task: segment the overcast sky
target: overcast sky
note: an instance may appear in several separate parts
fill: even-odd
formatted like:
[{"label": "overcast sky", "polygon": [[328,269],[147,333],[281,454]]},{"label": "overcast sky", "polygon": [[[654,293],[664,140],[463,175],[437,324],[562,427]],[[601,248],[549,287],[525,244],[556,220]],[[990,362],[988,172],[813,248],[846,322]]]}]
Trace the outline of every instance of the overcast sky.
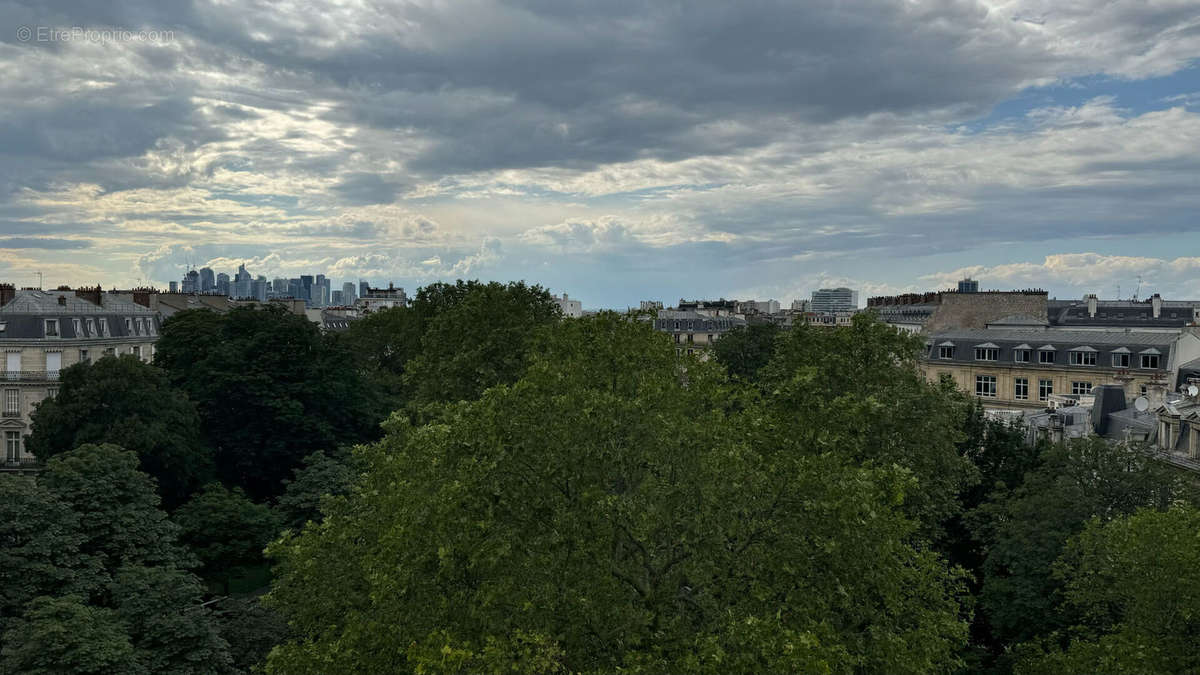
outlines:
[{"label": "overcast sky", "polygon": [[442,278],[524,279],[569,292],[592,308],[710,296],[794,299],[825,285],[851,285],[866,295],[941,288],[970,273],[986,288],[1043,287],[1059,297],[1132,295],[1141,276],[1141,292],[1200,299],[1200,0],[789,1],[781,2],[576,0],[292,3],[257,1],[0,2],[0,280],[32,285],[43,271],[46,284],[159,285],[181,277],[189,263],[231,273],[239,262],[267,278],[324,272],[338,281],[362,278],[412,287]]}]

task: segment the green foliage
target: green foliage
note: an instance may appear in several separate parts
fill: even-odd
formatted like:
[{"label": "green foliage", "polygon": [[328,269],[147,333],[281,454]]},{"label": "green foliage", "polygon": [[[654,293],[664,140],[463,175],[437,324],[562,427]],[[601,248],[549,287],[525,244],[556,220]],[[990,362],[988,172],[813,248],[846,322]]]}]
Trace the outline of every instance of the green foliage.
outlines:
[{"label": "green foliage", "polygon": [[1113,444],[1094,436],[1047,449],[1038,467],[1027,475],[1021,486],[981,507],[972,517],[978,539],[985,542],[984,581],[979,603],[1000,643],[1009,646],[1065,628],[1073,619],[1073,613],[1062,606],[1061,583],[1051,571],[1069,539],[1083,530],[1086,523],[1095,517],[1103,521],[1130,514],[1142,507],[1163,508],[1192,492],[1176,470],[1155,460],[1140,447]]},{"label": "green foliage", "polygon": [[137,661],[137,655],[116,613],[108,609],[88,606],[80,596],[66,596],[61,598],[39,597],[32,601],[23,617],[4,633],[0,659],[1,672],[26,675],[61,675],[67,673],[83,675],[108,675],[115,673],[138,675],[150,673]]},{"label": "green foliage", "polygon": [[238,308],[224,315],[202,310],[180,312],[165,323],[158,344],[156,363],[165,369],[173,383],[188,393],[200,410],[203,432],[213,450],[219,477],[226,485],[242,487],[255,498],[273,497],[283,490],[282,481],[311,453],[375,437],[378,405],[369,382],[352,366],[353,357],[338,340],[324,338],[314,323],[274,305],[263,308]]},{"label": "green foliage", "polygon": [[429,404],[477,399],[489,386],[514,382],[526,368],[528,346],[537,330],[560,317],[560,310],[546,289],[517,282],[507,284],[460,281],[456,285],[438,284],[420,289],[413,310],[426,318],[420,353],[407,364],[404,380],[412,393],[412,405],[417,409]]},{"label": "green foliage", "polygon": [[227,594],[232,577],[262,562],[265,546],[279,534],[280,524],[277,516],[267,505],[252,503],[238,487],[231,490],[215,483],[207,486],[177,510],[173,517],[181,530],[181,539],[201,561],[203,577],[221,583]]},{"label": "green foliage", "polygon": [[290,635],[285,621],[276,611],[262,605],[258,597],[229,597],[216,604],[215,613],[220,623],[220,634],[229,642],[229,651],[235,667],[242,672],[260,672],[270,650],[277,644],[284,642]]},{"label": "green foliage", "polygon": [[118,570],[110,587],[111,603],[130,636],[139,661],[147,672],[186,675],[215,675],[234,672],[227,643],[219,634],[218,624],[210,611],[201,605],[202,587],[194,575],[171,568],[131,566]]},{"label": "green foliage", "polygon": [[748,326],[735,328],[722,336],[715,345],[713,350],[717,362],[724,366],[731,376],[750,381],[756,380],[758,372],[771,360],[775,351],[775,343],[780,333],[780,328],[774,324],[754,324]]},{"label": "green foliage", "polygon": [[320,516],[320,504],[323,497],[344,495],[349,492],[354,480],[355,474],[350,464],[350,459],[335,459],[323,453],[315,453],[304,459],[304,465],[296,470],[294,479],[287,482],[285,491],[278,500],[278,510],[282,517],[285,526],[297,529],[301,528],[310,520],[318,520]]},{"label": "green foliage", "polygon": [[85,537],[80,531],[79,518],[69,507],[32,479],[13,475],[0,475],[0,634],[11,620],[19,616],[30,601],[40,595],[90,594],[99,584],[98,561],[79,552]]},{"label": "green foliage", "polygon": [[111,443],[137,453],[142,470],[155,478],[165,502],[171,506],[180,503],[212,473],[210,451],[200,443],[199,419],[195,406],[184,393],[172,387],[163,371],[132,356],[101,358],[93,364],[78,364],[61,371],[58,395],[42,402],[32,416],[32,433],[27,440],[27,448],[43,460],[88,443]]},{"label": "green foliage", "polygon": [[356,321],[351,322],[348,329],[337,337],[352,355],[366,378],[373,382],[383,396],[386,410],[402,408],[405,400],[403,378],[409,361],[420,353],[422,336],[428,318],[419,309],[407,307],[396,307],[376,311]]},{"label": "green foliage", "polygon": [[80,530],[84,538],[79,547],[81,554],[95,557],[109,573],[124,565],[161,565],[186,567],[191,563],[188,554],[176,544],[177,529],[160,509],[153,479],[138,470],[138,456],[112,444],[94,445],[88,444],[51,458],[38,480],[58,499],[69,506],[78,517]]},{"label": "green foliage", "polygon": [[1081,622],[1069,631],[1072,638],[1068,650],[1053,647],[1028,650],[1025,661],[1018,665],[1017,672],[1033,675],[1072,672],[1091,672],[1118,675],[1170,675],[1200,672],[1200,509],[1182,504],[1165,511],[1142,509],[1133,515],[1106,522],[1094,518],[1077,538],[1073,539],[1056,568],[1058,576],[1065,580],[1065,600],[1077,609]]},{"label": "green foliage", "polygon": [[271,546],[280,567],[270,598],[285,613],[298,636],[271,652],[269,671],[283,673],[504,672],[948,672],[966,635],[957,598],[961,585],[934,553],[911,546],[915,525],[895,508],[917,488],[909,472],[889,466],[857,468],[835,453],[794,452],[792,445],[765,434],[734,431],[766,425],[757,410],[727,414],[728,387],[717,366],[688,360],[686,376],[667,341],[644,324],[609,314],[590,320],[560,322],[539,335],[527,374],[513,385],[492,388],[480,400],[446,407],[436,423],[416,428],[401,416],[390,420],[385,440],[358,450],[364,474],[350,495],[326,501],[326,520]]},{"label": "green foliage", "polygon": [[866,314],[858,314],[850,326],[842,328],[796,326],[777,342],[775,358],[758,373],[767,423],[758,427],[756,432],[787,445],[794,452],[813,454],[832,452],[858,465],[883,467],[900,466],[912,472],[920,488],[907,496],[905,510],[921,524],[924,538],[941,539],[945,523],[959,512],[958,495],[978,480],[976,470],[958,450],[966,405],[950,386],[928,384],[916,365],[921,339],[904,334]]}]

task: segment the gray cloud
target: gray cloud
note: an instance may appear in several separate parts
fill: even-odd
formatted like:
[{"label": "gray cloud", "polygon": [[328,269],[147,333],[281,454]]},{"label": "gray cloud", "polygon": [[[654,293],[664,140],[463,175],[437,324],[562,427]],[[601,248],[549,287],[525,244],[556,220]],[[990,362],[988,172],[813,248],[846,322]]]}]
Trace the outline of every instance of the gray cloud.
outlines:
[{"label": "gray cloud", "polygon": [[8,238],[0,238],[0,249],[36,249],[57,250],[80,249],[89,248],[92,244],[90,240],[74,239],[66,239],[46,237],[12,237]]}]

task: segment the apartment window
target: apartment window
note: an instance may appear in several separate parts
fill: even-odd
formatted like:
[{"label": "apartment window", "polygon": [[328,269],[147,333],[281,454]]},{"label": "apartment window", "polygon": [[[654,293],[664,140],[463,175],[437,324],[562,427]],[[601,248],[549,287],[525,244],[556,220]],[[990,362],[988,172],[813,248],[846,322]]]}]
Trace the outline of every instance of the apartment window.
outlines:
[{"label": "apartment window", "polygon": [[47,398],[53,398],[57,396],[60,388],[54,387],[47,390]]},{"label": "apartment window", "polygon": [[148,318],[143,319],[144,326],[144,330],[145,334],[150,335],[154,335],[154,323],[152,319]]},{"label": "apartment window", "polygon": [[1141,354],[1141,368],[1148,369],[1158,369],[1160,366],[1160,355],[1156,354]]},{"label": "apartment window", "polygon": [[1014,383],[1014,398],[1018,400],[1027,400],[1029,397],[1029,382],[1027,378],[1015,378]]},{"label": "apartment window", "polygon": [[1128,368],[1130,365],[1130,353],[1114,353],[1112,356],[1112,366],[1119,368]]},{"label": "apartment window", "polygon": [[1070,361],[1072,365],[1095,366],[1097,362],[1096,356],[1096,352],[1080,351],[1072,351],[1070,354]]},{"label": "apartment window", "polygon": [[19,404],[20,400],[19,393],[19,389],[13,388],[5,389],[4,404],[4,413],[12,415],[19,413]]},{"label": "apartment window", "polygon": [[110,333],[107,318],[102,318],[99,319],[100,336],[105,337],[109,337]]},{"label": "apartment window", "polygon": [[689,344],[693,344],[694,342],[694,334],[690,333],[687,336],[687,343]]},{"label": "apartment window", "polygon": [[58,324],[58,319],[47,319],[45,322],[45,337],[59,337]]},{"label": "apartment window", "polygon": [[677,344],[681,343],[682,334],[678,333],[674,333],[674,342]]},{"label": "apartment window", "polygon": [[1140,386],[1140,395],[1145,397],[1146,393],[1147,395],[1148,389],[1147,385],[1144,385],[1144,384]]},{"label": "apartment window", "polygon": [[132,322],[130,318],[126,317],[124,320],[125,326],[125,332],[127,336],[133,334]]},{"label": "apartment window", "polygon": [[938,351],[939,349],[938,356],[941,359],[952,359],[954,352],[954,346],[939,346]]},{"label": "apartment window", "polygon": [[1014,352],[1014,361],[1021,363],[1028,363],[1030,360],[1030,349],[1015,349]]},{"label": "apartment window", "polygon": [[1039,394],[1038,401],[1044,401],[1048,400],[1049,396],[1053,394],[1053,384],[1052,380],[1046,379],[1039,379]]},{"label": "apartment window", "polygon": [[142,357],[142,350],[141,346],[133,346],[131,349],[131,353],[140,360]]},{"label": "apartment window", "polygon": [[997,377],[989,375],[978,375],[976,378],[976,395],[983,397],[997,397]]},{"label": "apartment window", "polygon": [[82,363],[90,363],[90,357],[88,349],[79,349],[79,361]]},{"label": "apartment window", "polygon": [[103,350],[103,355],[107,357],[108,356],[116,356],[115,348],[110,347]]},{"label": "apartment window", "polygon": [[76,338],[82,337],[82,323],[80,319],[74,318],[72,321],[74,336]]},{"label": "apartment window", "polygon": [[1083,395],[1090,394],[1092,389],[1092,383],[1090,382],[1076,381],[1071,383],[1071,393],[1077,395]]},{"label": "apartment window", "polygon": [[998,349],[994,348],[975,348],[975,360],[980,361],[996,361],[998,358]]},{"label": "apartment window", "polygon": [[1039,364],[1053,364],[1055,360],[1055,352],[1050,350],[1039,350]]},{"label": "apartment window", "polygon": [[692,349],[687,349],[687,353],[689,356],[694,354],[694,350]]},{"label": "apartment window", "polygon": [[86,327],[87,333],[89,337],[96,337],[97,333],[96,332],[95,323],[93,319],[89,318],[86,321]]},{"label": "apartment window", "polygon": [[12,463],[20,462],[20,433],[16,431],[5,431],[6,461]]}]

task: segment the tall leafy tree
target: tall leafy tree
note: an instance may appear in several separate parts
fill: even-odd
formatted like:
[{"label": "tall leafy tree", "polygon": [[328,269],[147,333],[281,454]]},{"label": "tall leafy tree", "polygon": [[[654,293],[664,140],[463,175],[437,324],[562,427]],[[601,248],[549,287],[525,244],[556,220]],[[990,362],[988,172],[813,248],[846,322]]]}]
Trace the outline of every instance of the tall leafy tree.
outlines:
[{"label": "tall leafy tree", "polygon": [[747,326],[738,327],[726,333],[718,340],[713,349],[716,360],[726,368],[730,375],[751,381],[755,380],[759,372],[770,360],[774,354],[776,341],[780,333],[780,328],[775,324],[752,324]]},{"label": "tall leafy tree", "polygon": [[79,547],[83,554],[96,557],[105,569],[111,572],[124,565],[147,565],[188,566],[192,558],[177,542],[178,529],[159,508],[160,502],[153,479],[139,470],[137,455],[112,444],[93,445],[88,444],[51,458],[38,479],[55,497],[68,505],[77,516],[83,539]]},{"label": "tall leafy tree", "polygon": [[102,358],[91,364],[77,364],[61,371],[58,395],[42,402],[32,416],[32,433],[27,441],[28,449],[43,460],[88,443],[111,443],[137,453],[142,470],[156,479],[165,503],[172,507],[180,503],[212,474],[211,452],[201,442],[199,417],[195,406],[183,392],[173,387],[162,370],[129,355]]},{"label": "tall leafy tree", "polygon": [[425,309],[414,306],[389,308],[374,312],[351,323],[348,329],[336,337],[352,355],[365,377],[372,381],[383,397],[383,404],[388,411],[402,408],[406,399],[403,378],[410,360],[420,352],[422,335],[429,316]]},{"label": "tall leafy tree", "polygon": [[61,675],[65,673],[84,675],[108,675],[115,673],[142,675],[150,672],[143,667],[119,617],[113,610],[88,605],[82,597],[72,595],[55,598],[43,596],[32,601],[22,618],[4,633],[0,659],[0,671],[25,675]]},{"label": "tall leafy tree", "polygon": [[1114,675],[1171,675],[1200,672],[1200,509],[1179,503],[1168,510],[1147,509],[1107,522],[1095,517],[1068,546],[1055,571],[1065,582],[1065,600],[1076,609],[1080,621],[1065,633],[1070,642],[1065,650],[1048,640],[1025,651],[1017,673],[1036,675],[1056,673],[1104,673]]},{"label": "tall leafy tree", "polygon": [[85,597],[93,592],[101,582],[98,561],[79,552],[85,538],[80,529],[80,520],[73,510],[38,482],[13,475],[0,475],[0,598],[0,633],[14,619],[23,613],[27,604],[37,596],[56,596],[76,593]]},{"label": "tall leafy tree", "polygon": [[347,494],[353,485],[355,472],[352,466],[352,457],[332,457],[323,453],[315,453],[305,458],[303,466],[296,470],[294,478],[288,481],[284,492],[277,501],[277,509],[281,516],[284,525],[296,529],[303,527],[308,520],[317,520],[320,516],[320,502],[327,496],[337,496]]},{"label": "tall leafy tree", "polygon": [[1178,471],[1155,460],[1152,455],[1137,445],[1113,444],[1096,437],[1073,440],[1045,451],[1037,468],[1028,474],[1021,486],[980,507],[971,517],[979,539],[985,543],[984,579],[979,603],[999,644],[1009,646],[1063,629],[1075,620],[1075,613],[1062,604],[1062,581],[1053,575],[1053,567],[1070,538],[1080,533],[1093,517],[1105,521],[1132,513],[1143,507],[1165,508],[1178,499],[1191,497],[1194,491]]},{"label": "tall leafy tree", "polygon": [[283,673],[488,672],[947,672],[955,666],[954,650],[965,640],[956,579],[934,553],[911,546],[915,525],[894,507],[918,489],[908,472],[891,467],[859,468],[830,453],[798,453],[766,436],[736,431],[760,424],[757,411],[726,413],[730,392],[721,369],[711,364],[678,361],[667,341],[644,324],[610,314],[552,326],[538,337],[527,373],[515,384],[492,387],[479,400],[448,405],[433,424],[417,427],[393,417],[384,441],[358,450],[365,468],[360,483],[346,496],[328,500],[326,520],[272,547],[281,573],[270,597],[289,619],[298,636],[271,653],[269,671]]},{"label": "tall leafy tree", "polygon": [[118,570],[110,586],[111,603],[116,615],[123,623],[140,663],[146,672],[186,675],[216,675],[234,672],[228,644],[219,634],[219,624],[211,611],[201,604],[202,586],[194,575],[169,567],[126,566]]},{"label": "tall leafy tree", "polygon": [[560,310],[546,289],[519,282],[504,283],[459,282],[453,286],[441,284],[421,289],[414,306],[416,311],[430,316],[422,336],[420,353],[408,363],[404,378],[412,393],[414,406],[475,399],[486,389],[494,385],[515,382],[528,364],[528,347],[537,330],[560,317]]},{"label": "tall leafy tree", "polygon": [[796,326],[778,341],[775,357],[760,371],[759,384],[766,423],[755,426],[758,433],[785,443],[801,454],[834,452],[852,462],[873,466],[901,466],[912,472],[921,488],[906,499],[906,510],[920,521],[925,538],[941,540],[946,522],[960,512],[958,495],[978,480],[976,469],[959,450],[967,407],[950,384],[928,384],[918,368],[917,355],[922,346],[921,339],[900,333],[868,314],[858,314],[849,327]]},{"label": "tall leafy tree", "polygon": [[207,578],[219,582],[228,595],[232,578],[263,562],[263,551],[268,543],[279,534],[280,520],[268,505],[252,503],[238,487],[231,490],[216,483],[209,485],[176,511],[173,518],[181,530],[181,539],[199,559],[202,565],[201,573]]},{"label": "tall leafy tree", "polygon": [[380,417],[372,388],[355,367],[351,355],[335,340],[324,337],[313,323],[276,305],[259,308],[243,307],[222,315],[204,310],[181,312],[164,324],[155,361],[166,370],[173,383],[185,390],[198,405],[204,435],[213,450],[219,476],[226,485],[242,487],[255,498],[273,497],[283,490],[282,482],[310,453],[373,438]]}]

